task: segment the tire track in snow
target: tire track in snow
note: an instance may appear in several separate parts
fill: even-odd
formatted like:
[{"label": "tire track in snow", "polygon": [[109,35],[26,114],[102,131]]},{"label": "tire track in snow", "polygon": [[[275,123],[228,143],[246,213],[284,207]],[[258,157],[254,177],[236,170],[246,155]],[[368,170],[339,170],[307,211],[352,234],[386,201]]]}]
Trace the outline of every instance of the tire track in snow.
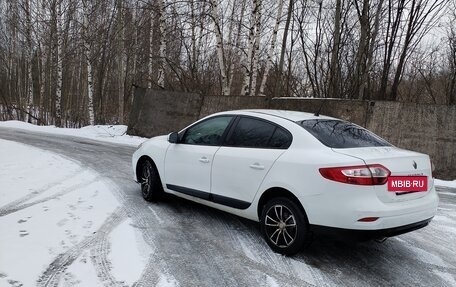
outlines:
[{"label": "tire track in snow", "polygon": [[[129,188],[115,182],[115,178],[104,176],[103,178],[110,183],[111,191],[123,206],[129,206],[125,210],[126,216],[134,222],[134,227],[140,230],[144,240],[149,246],[151,250],[151,254],[148,261],[142,271],[140,277],[132,286],[140,287],[141,286],[158,286],[162,280],[168,281],[166,286],[178,286],[179,285],[169,271],[169,267],[165,266],[167,261],[160,253],[156,254],[157,247],[155,243],[159,240],[158,235],[151,226],[158,226],[166,224],[166,221],[160,217],[159,213],[147,208],[151,206],[139,196],[135,196],[133,199],[127,194],[123,191]],[[95,242],[95,249],[100,249],[100,246],[105,245],[100,252],[96,253],[96,262],[93,264],[96,270],[97,275],[103,282],[104,286],[124,286],[111,274],[111,263],[108,258],[110,244],[109,235],[107,232],[102,240]],[[132,204],[132,200],[136,202],[138,204]],[[170,285],[169,282],[176,283]],[[164,217],[170,217],[168,214]]]},{"label": "tire track in snow", "polygon": [[59,192],[53,194],[38,200],[31,202],[13,206],[7,209],[0,209],[0,217],[25,209],[35,205],[41,203],[57,198],[73,191],[90,185],[93,183],[100,181],[100,179],[94,178],[90,180],[82,183],[80,182],[67,187],[66,187]]},{"label": "tire track in snow", "polygon": [[11,202],[5,205],[0,207],[0,215],[1,217],[2,213],[24,203],[38,196],[52,188],[61,185],[64,181],[68,181],[80,175],[79,174],[83,169],[79,168],[81,169],[76,170],[75,174],[65,178],[63,178],[47,184],[43,187],[26,195]]},{"label": "tire track in snow", "polygon": [[102,225],[93,235],[86,238],[65,252],[57,256],[40,277],[37,281],[37,286],[58,286],[61,278],[64,272],[67,268],[70,265],[86,250],[92,247],[97,241],[101,240],[105,237],[116,227],[126,219],[126,214],[123,208],[117,208],[105,221]]},{"label": "tire track in snow", "polygon": [[[168,207],[177,206],[182,203],[179,198],[176,202],[172,202],[170,206],[163,207],[164,203],[149,204],[149,209],[153,210],[152,214],[154,218],[149,223],[165,226],[174,226],[173,229],[178,232],[174,239],[163,240],[163,233],[156,230],[160,235],[156,244],[158,249],[156,253],[152,255],[140,278],[135,286],[154,286],[149,282],[157,282],[156,267],[162,265],[160,270],[167,270],[167,273],[175,275],[176,282],[184,285],[213,286],[247,286],[264,279],[265,284],[276,281],[281,286],[312,286],[309,282],[290,276],[290,272],[277,269],[272,269],[267,265],[249,258],[239,249],[240,243],[236,240],[225,240],[231,237],[236,238],[231,234],[247,232],[252,239],[252,244],[261,248],[252,251],[264,254],[270,254],[270,250],[255,240],[258,234],[252,234],[237,217],[212,211],[207,212],[191,204],[184,203],[179,209],[183,212],[178,214],[169,213]],[[210,268],[204,272],[204,281],[201,272],[195,270],[203,270]],[[177,247],[173,249],[174,241],[179,243]],[[243,230],[238,230],[240,222]],[[192,257],[197,260],[188,262]]]},{"label": "tire track in snow", "polygon": [[123,286],[122,282],[117,281],[111,273],[112,266],[108,259],[108,254],[110,253],[111,247],[109,239],[109,233],[103,233],[103,236],[97,240],[93,246],[90,251],[90,256],[91,260],[96,272],[97,276],[100,280],[105,286]]},{"label": "tire track in snow", "polygon": [[175,279],[170,274],[166,265],[166,261],[158,251],[157,253],[159,237],[149,227],[152,225],[157,225],[166,224],[164,219],[160,218],[156,211],[153,212],[147,209],[139,208],[135,205],[134,207],[128,210],[129,214],[137,226],[141,226],[140,230],[142,234],[144,242],[148,244],[151,249],[151,254],[138,279],[132,286],[136,287],[155,286],[159,283],[162,276]]},{"label": "tire track in snow", "polygon": [[[218,231],[222,230],[221,237],[231,239],[220,243],[216,248],[222,251],[225,256],[230,253],[229,260],[234,262],[228,267],[233,275],[237,272],[243,272],[243,278],[237,278],[236,284],[241,285],[250,285],[260,279],[265,281],[261,284],[270,284],[274,282],[281,286],[316,286],[311,283],[297,276],[290,264],[294,259],[273,253],[263,240],[261,235],[257,230],[257,224],[235,216],[221,213],[216,213],[220,215],[213,218],[213,222],[204,226],[206,232],[211,233],[211,229],[215,227]],[[249,266],[248,270],[236,270],[240,266]],[[222,265],[226,259],[221,260],[217,263]],[[228,241],[232,246],[225,246]],[[274,269],[270,268],[274,265]]]}]

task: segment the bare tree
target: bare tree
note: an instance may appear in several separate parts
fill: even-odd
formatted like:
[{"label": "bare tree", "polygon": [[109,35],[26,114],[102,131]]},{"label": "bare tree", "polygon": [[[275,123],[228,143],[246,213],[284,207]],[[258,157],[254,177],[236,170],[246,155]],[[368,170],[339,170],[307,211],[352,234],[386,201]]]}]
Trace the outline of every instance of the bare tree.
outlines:
[{"label": "bare tree", "polygon": [[63,51],[63,16],[61,7],[62,3],[57,0],[54,4],[53,14],[56,27],[55,26],[56,35],[55,56],[57,69],[56,70],[56,81],[55,104],[55,124],[58,128],[62,126],[62,92],[63,70]]},{"label": "bare tree", "polygon": [[433,27],[439,14],[439,10],[445,2],[444,0],[412,0],[409,7],[410,10],[407,17],[407,25],[404,40],[400,54],[399,59],[394,78],[389,99],[392,100],[396,100],[399,85],[407,58],[431,27]]},{"label": "bare tree", "polygon": [[216,40],[216,45],[217,55],[220,71],[222,91],[222,95],[230,95],[230,89],[229,78],[226,69],[224,48],[223,37],[221,29],[221,24],[219,17],[219,11],[218,4],[216,0],[210,0],[211,12],[211,17],[213,21],[214,28]]},{"label": "bare tree", "polygon": [[283,65],[284,66],[285,55],[287,46],[287,41],[289,30],[290,22],[293,14],[294,0],[289,0],[287,12],[287,16],[284,30],[283,34],[281,47],[280,58],[278,66],[278,77],[279,81],[276,85],[274,96],[278,97],[281,95],[282,91]]},{"label": "bare tree", "polygon": [[158,71],[157,84],[159,87],[164,88],[165,86],[165,59],[166,41],[165,28],[166,22],[165,24],[166,14],[166,7],[164,1],[165,0],[158,0],[159,4],[159,14],[158,16],[160,36],[159,55],[159,64]]},{"label": "bare tree", "polygon": [[94,92],[93,89],[93,70],[91,62],[90,53],[91,55],[89,26],[88,27],[90,13],[88,5],[89,5],[89,1],[85,0],[83,2],[83,20],[84,42],[84,46],[85,58],[87,69],[87,108],[89,116],[89,121],[90,125],[94,125],[95,121],[93,99]]},{"label": "bare tree", "polygon": [[257,60],[259,49],[259,38],[261,19],[261,0],[253,0],[249,31],[248,48],[246,63],[244,65],[245,72],[243,85],[241,89],[241,95],[252,95],[252,91],[255,91],[256,88],[253,84],[254,77],[256,83],[257,67],[258,62]]},{"label": "bare tree", "polygon": [[264,91],[270,70],[274,63],[273,62],[273,55],[275,51],[275,47],[277,39],[277,35],[279,27],[282,17],[282,12],[283,8],[284,0],[279,0],[278,8],[277,11],[277,15],[274,28],[272,32],[272,38],[270,44],[268,55],[266,60],[265,69],[259,91],[259,95],[261,96],[265,96]]},{"label": "bare tree", "polygon": [[331,97],[339,97],[340,95],[339,84],[340,86],[340,60],[339,56],[341,37],[341,33],[342,4],[342,0],[336,0],[336,3],[334,15],[334,26],[331,53],[331,58],[329,66],[330,73],[329,74],[329,88],[328,95]]}]

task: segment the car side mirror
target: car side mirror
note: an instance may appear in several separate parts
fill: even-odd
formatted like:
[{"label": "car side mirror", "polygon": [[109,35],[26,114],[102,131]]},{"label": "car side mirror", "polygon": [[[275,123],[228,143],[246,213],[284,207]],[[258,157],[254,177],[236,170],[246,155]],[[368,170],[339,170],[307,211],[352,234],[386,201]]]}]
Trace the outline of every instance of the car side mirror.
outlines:
[{"label": "car side mirror", "polygon": [[174,144],[178,143],[179,136],[177,132],[173,132],[169,134],[168,137],[168,142],[170,143],[174,143]]}]

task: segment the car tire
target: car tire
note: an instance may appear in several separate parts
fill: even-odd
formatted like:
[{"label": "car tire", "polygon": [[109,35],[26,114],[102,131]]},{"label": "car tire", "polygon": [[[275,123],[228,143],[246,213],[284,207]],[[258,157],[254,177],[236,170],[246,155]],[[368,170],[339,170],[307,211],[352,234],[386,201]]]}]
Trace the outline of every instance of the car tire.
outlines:
[{"label": "car tire", "polygon": [[157,201],[163,193],[163,189],[159,175],[157,170],[154,164],[150,160],[146,160],[141,164],[140,175],[140,183],[141,187],[142,195],[145,200],[150,202]]},{"label": "car tire", "polygon": [[306,216],[303,210],[293,201],[288,198],[281,197],[271,199],[267,202],[262,211],[261,220],[260,224],[262,233],[267,243],[273,251],[285,255],[294,255],[300,251],[311,243],[311,234]]}]

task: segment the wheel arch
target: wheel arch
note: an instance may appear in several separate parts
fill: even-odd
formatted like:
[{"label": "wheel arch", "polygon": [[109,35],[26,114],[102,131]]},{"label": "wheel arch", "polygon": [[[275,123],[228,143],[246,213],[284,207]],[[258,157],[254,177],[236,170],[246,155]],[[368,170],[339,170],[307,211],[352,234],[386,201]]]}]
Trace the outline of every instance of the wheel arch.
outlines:
[{"label": "wheel arch", "polygon": [[288,190],[284,188],[278,187],[273,187],[268,189],[261,195],[261,196],[258,202],[257,208],[257,212],[258,218],[261,218],[261,215],[264,207],[268,201],[274,198],[280,197],[284,197],[289,199],[296,203],[303,213],[306,220],[309,224],[307,214],[303,206],[300,201],[293,193]]},{"label": "wheel arch", "polygon": [[154,161],[152,158],[147,155],[142,155],[137,161],[135,169],[136,173],[136,179],[139,183],[140,182],[140,178],[139,178],[141,171],[142,164],[147,160],[149,160],[155,169],[156,169],[160,177],[160,174],[155,162]]}]

